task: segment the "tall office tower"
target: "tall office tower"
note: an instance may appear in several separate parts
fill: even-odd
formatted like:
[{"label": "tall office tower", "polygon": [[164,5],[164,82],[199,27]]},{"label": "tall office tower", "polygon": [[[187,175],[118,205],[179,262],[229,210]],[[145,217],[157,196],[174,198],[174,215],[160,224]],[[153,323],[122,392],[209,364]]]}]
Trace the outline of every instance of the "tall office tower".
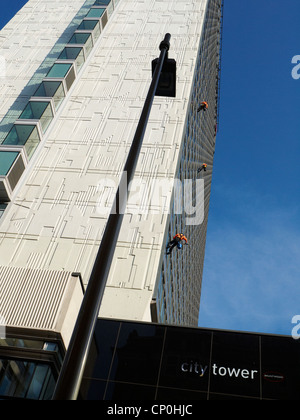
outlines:
[{"label": "tall office tower", "polygon": [[[0,78],[0,194],[1,205],[0,234],[0,315],[9,335],[51,340],[60,336],[67,346],[80,306],[84,289],[88,283],[103,234],[151,80],[151,63],[159,54],[159,46],[166,33],[172,34],[169,58],[176,60],[176,97],[155,96],[151,111],[109,275],[100,311],[100,317],[193,325],[197,325],[217,119],[217,112],[221,11],[221,0],[29,0],[21,10],[0,32],[1,73]],[[179,231],[187,237],[189,245],[166,254],[166,245]],[[209,103],[206,111],[198,111],[201,101]],[[197,172],[203,163],[207,164],[206,171]]]}]

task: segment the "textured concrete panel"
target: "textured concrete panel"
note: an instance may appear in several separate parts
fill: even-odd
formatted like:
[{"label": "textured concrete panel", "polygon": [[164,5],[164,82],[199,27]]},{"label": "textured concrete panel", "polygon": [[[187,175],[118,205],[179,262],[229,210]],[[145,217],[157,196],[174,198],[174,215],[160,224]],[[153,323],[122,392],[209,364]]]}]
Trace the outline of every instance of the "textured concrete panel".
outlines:
[{"label": "textured concrete panel", "polygon": [[[63,104],[16,191],[15,196],[0,222],[0,264],[20,267],[28,265],[43,269],[79,271],[87,284],[92,269],[95,256],[103,234],[107,217],[99,212],[99,202],[105,197],[109,209],[113,200],[113,184],[118,185],[151,80],[151,60],[159,56],[159,45],[167,31],[172,35],[169,56],[177,60],[177,98],[155,97],[136,171],[136,180],[142,179],[150,185],[153,180],[172,180],[176,177],[182,151],[184,130],[190,98],[207,0],[169,1],[139,0],[121,0],[109,20],[89,58]],[[146,194],[142,199],[143,211],[138,214],[129,207],[122,226],[101,311],[103,317],[150,320],[150,304],[161,265],[161,256],[164,251],[166,232],[169,225],[168,210],[172,201],[172,188],[162,191],[159,203],[148,203]],[[61,43],[65,42],[73,28],[69,26],[75,14],[83,4],[83,0],[74,0],[66,2],[38,0],[29,0],[28,4],[2,34],[2,43],[8,63],[8,79],[0,90],[0,98],[6,98],[0,107],[0,112],[3,116],[16,98],[21,101],[32,93],[31,87],[22,92],[31,77],[37,77],[36,71],[59,37]],[[41,25],[36,24],[27,32],[31,22],[40,21]],[[26,50],[36,48],[27,57]],[[33,45],[33,38],[39,38],[37,45]]]}]

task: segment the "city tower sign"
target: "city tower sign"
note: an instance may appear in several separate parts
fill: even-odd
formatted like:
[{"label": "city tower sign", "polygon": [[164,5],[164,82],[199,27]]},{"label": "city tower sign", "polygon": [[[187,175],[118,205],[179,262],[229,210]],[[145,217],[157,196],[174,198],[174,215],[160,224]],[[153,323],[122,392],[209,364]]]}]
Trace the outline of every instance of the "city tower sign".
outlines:
[{"label": "city tower sign", "polygon": [[[257,375],[259,370],[250,370],[243,368],[237,368],[218,366],[215,362],[212,366],[212,374],[214,375],[227,376],[231,378],[236,378],[240,377],[244,379],[254,379],[256,373]],[[209,366],[204,366],[200,363],[191,361],[192,362],[184,362],[181,366],[181,371],[184,372],[194,373],[201,377],[203,377]]]}]

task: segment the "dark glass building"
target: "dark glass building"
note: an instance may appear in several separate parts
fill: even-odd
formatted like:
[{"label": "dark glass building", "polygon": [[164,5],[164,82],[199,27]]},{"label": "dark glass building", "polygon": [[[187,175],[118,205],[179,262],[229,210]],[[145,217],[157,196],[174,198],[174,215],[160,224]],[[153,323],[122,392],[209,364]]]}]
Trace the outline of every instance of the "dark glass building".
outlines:
[{"label": "dark glass building", "polygon": [[208,329],[190,328],[108,320],[103,319],[98,321],[94,341],[81,387],[80,398],[86,400],[124,401],[129,400],[143,401],[222,400],[230,399],[241,400],[300,400],[300,341],[287,336],[272,335]]},{"label": "dark glass building", "polygon": [[[107,319],[98,319],[94,339],[90,351],[78,399],[83,400],[114,401],[135,401],[146,404],[155,401],[163,401],[242,400],[300,400],[300,341],[286,336],[206,329]],[[62,341],[57,334],[49,334],[47,340],[43,339],[38,331],[30,337],[25,338],[21,330],[7,330],[6,338],[0,340],[0,399],[51,400],[65,351]]]}]

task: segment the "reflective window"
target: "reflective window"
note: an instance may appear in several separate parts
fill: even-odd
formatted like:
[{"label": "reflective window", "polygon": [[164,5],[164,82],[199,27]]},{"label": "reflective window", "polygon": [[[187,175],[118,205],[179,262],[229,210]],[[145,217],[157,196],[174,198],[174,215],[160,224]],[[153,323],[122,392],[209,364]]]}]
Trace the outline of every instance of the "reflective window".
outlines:
[{"label": "reflective window", "polygon": [[58,341],[49,342],[42,339],[24,339],[17,337],[8,337],[4,339],[0,339],[0,397],[9,399],[18,398],[37,400],[51,400],[62,360],[62,353]]},{"label": "reflective window", "polygon": [[19,153],[20,152],[10,151],[5,151],[1,150],[0,153],[0,176],[6,176],[17,157]]},{"label": "reflective window", "polygon": [[29,160],[36,149],[40,141],[40,138],[36,126],[28,124],[28,125],[15,124],[12,128],[3,142],[4,145],[13,145],[24,146]]},{"label": "reflective window", "polygon": [[69,42],[69,44],[80,44],[85,46],[85,50],[87,55],[89,54],[93,47],[92,37],[91,34],[87,33],[75,33],[72,37]]},{"label": "reflective window", "polygon": [[78,25],[78,30],[86,30],[93,31],[93,35],[94,39],[97,39],[99,36],[101,31],[100,29],[100,25],[98,20],[83,20],[79,26]]},{"label": "reflective window", "polygon": [[53,394],[55,383],[55,379],[50,366],[47,364],[43,364],[29,361],[0,359],[0,395],[7,397],[24,398],[38,400],[45,400],[50,399]]},{"label": "reflective window", "polygon": [[72,65],[73,64],[61,63],[55,63],[47,75],[47,77],[56,78],[63,78],[66,76]]},{"label": "reflective window", "polygon": [[161,358],[161,353],[163,342],[164,329],[162,327],[149,324],[129,324],[124,323],[119,334],[109,379],[117,381],[122,381],[152,385],[157,383],[159,368],[159,362]]},{"label": "reflective window", "polygon": [[58,109],[62,102],[65,96],[65,95],[62,82],[50,81],[43,81],[37,90],[34,94],[34,96],[39,97],[44,97],[53,98],[54,105],[56,110]]},{"label": "reflective window", "polygon": [[50,365],[42,364],[36,364],[31,382],[27,392],[27,399],[39,399],[48,400],[53,394],[53,389],[55,385],[55,380],[51,371]]},{"label": "reflective window", "polygon": [[80,30],[94,30],[96,26],[99,26],[99,21],[97,20],[83,20],[80,25],[79,25],[77,29]]},{"label": "reflective window", "polygon": [[83,48],[77,47],[65,47],[61,54],[60,53],[59,59],[64,60],[69,60],[67,59],[75,60],[76,64],[76,67],[78,71],[80,70],[85,61],[84,55]]},{"label": "reflective window", "polygon": [[57,343],[53,342],[50,342],[42,340],[25,339],[14,337],[8,337],[4,339],[0,339],[0,347],[3,346],[7,346],[19,348],[34,349],[53,351],[58,351],[59,349]]},{"label": "reflective window", "polygon": [[100,18],[102,16],[106,9],[104,8],[91,8],[87,15],[86,16],[86,17],[91,18]]},{"label": "reflective window", "polygon": [[24,110],[20,116],[19,119],[35,119],[40,120],[42,130],[44,133],[47,129],[53,118],[53,115],[50,102],[49,102],[30,101],[32,102],[29,102]]},{"label": "reflective window", "polygon": [[55,63],[47,75],[47,77],[56,78],[65,78],[67,91],[69,90],[73,83],[76,77],[74,68],[73,64],[63,63]]}]

